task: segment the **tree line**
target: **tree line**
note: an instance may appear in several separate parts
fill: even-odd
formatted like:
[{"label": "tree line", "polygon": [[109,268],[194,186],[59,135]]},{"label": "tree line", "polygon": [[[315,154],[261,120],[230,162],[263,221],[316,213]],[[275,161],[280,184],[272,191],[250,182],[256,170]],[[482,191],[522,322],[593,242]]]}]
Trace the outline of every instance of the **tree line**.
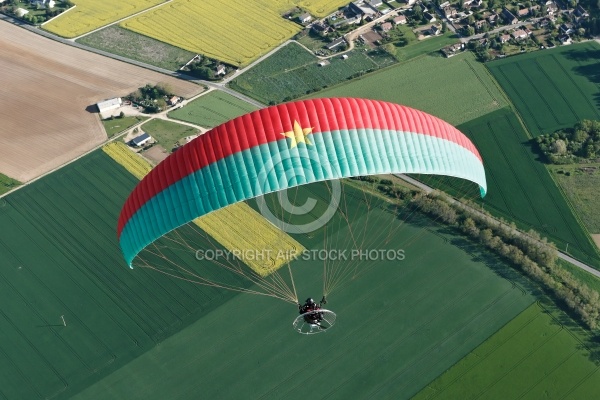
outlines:
[{"label": "tree line", "polygon": [[414,210],[421,212],[435,221],[442,223],[458,231],[472,240],[480,244],[539,284],[549,295],[575,313],[587,328],[596,329],[600,322],[600,294],[575,278],[572,274],[556,265],[558,254],[555,246],[532,229],[526,234],[518,231],[514,223],[509,224],[495,218],[483,211],[476,211],[462,203],[452,200],[444,194],[435,191],[429,194],[394,184],[391,180],[372,177],[358,177],[357,179],[375,184],[378,191],[397,202],[402,203]]}]

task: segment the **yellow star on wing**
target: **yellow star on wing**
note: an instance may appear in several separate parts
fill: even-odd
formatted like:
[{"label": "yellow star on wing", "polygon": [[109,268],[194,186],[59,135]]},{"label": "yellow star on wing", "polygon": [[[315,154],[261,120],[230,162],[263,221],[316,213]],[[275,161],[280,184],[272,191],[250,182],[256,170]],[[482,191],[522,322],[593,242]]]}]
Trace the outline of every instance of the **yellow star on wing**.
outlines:
[{"label": "yellow star on wing", "polygon": [[290,148],[296,147],[298,143],[303,143],[306,145],[313,145],[308,138],[307,135],[311,133],[313,128],[302,128],[299,122],[295,120],[292,131],[284,132],[280,134],[290,139],[291,139]]}]

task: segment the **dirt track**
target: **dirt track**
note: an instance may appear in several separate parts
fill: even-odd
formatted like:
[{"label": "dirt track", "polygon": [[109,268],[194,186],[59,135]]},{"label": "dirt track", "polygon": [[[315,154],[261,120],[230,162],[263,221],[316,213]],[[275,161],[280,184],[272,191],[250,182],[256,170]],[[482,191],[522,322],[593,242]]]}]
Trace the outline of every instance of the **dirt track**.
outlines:
[{"label": "dirt track", "polygon": [[21,181],[28,181],[86,152],[106,139],[104,131],[97,114],[86,111],[88,107],[103,99],[125,95],[145,84],[163,82],[168,84],[176,94],[187,98],[204,90],[200,86],[55,42],[0,20],[0,133],[0,172]]}]

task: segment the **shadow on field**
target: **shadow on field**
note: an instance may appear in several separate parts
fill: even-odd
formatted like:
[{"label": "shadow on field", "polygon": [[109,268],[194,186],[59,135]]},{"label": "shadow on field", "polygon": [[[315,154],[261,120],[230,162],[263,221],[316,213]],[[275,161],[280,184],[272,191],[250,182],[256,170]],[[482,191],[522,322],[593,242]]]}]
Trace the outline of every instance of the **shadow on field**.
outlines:
[{"label": "shadow on field", "polygon": [[[573,68],[573,71],[577,74],[585,77],[592,82],[596,84],[600,84],[600,50],[590,50],[587,46],[586,49],[574,49],[564,53],[567,58],[579,62],[587,63],[584,65],[578,66]],[[600,108],[600,91],[594,97],[596,105]]]},{"label": "shadow on field", "polygon": [[84,109],[89,113],[98,113],[98,109],[96,105],[97,104],[91,104],[93,105],[89,105]]}]

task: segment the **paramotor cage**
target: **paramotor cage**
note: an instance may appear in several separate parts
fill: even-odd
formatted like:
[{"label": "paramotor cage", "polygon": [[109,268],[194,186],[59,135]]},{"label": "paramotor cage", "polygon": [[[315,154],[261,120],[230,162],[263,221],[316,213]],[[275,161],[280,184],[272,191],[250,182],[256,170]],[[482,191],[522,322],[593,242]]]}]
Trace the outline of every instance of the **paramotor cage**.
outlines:
[{"label": "paramotor cage", "polygon": [[305,334],[313,334],[325,332],[335,324],[336,318],[336,314],[330,310],[322,309],[313,310],[298,316],[293,322],[294,329],[300,333]]}]

